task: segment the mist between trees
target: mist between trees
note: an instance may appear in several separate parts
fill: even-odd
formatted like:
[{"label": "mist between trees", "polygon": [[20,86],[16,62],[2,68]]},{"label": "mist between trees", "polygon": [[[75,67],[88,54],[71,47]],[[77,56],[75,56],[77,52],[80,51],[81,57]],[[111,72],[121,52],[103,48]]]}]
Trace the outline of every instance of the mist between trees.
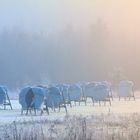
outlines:
[{"label": "mist between trees", "polygon": [[68,83],[82,81],[93,81],[108,80],[114,83],[122,79],[126,79],[133,80],[136,85],[136,88],[139,88],[140,78],[139,80],[140,63],[138,62],[140,49],[137,49],[140,43],[140,42],[132,37],[127,37],[123,34],[115,34],[110,28],[102,19],[99,19],[94,22],[90,24],[85,28],[77,27],[70,23],[66,24],[61,30],[51,31],[53,32],[42,31],[34,33],[23,31],[17,28],[9,29],[3,29],[0,34],[0,66],[1,64],[0,73],[0,83],[8,86],[13,89],[22,86],[26,84],[45,84],[54,82],[55,83],[64,82]]}]

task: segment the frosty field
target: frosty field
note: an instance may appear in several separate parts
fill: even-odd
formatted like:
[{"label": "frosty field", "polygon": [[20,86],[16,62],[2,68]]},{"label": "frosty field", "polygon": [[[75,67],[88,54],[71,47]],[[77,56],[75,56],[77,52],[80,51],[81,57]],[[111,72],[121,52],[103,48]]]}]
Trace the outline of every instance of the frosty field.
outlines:
[{"label": "frosty field", "polygon": [[49,115],[44,111],[43,115],[40,115],[40,112],[37,112],[37,115],[21,115],[21,110],[20,112],[21,107],[17,100],[11,100],[13,108],[13,110],[8,109],[6,110],[0,110],[0,134],[1,132],[0,139],[3,140],[26,140],[24,139],[33,140],[90,140],[102,140],[100,139],[109,140],[115,139],[120,140],[138,140],[140,136],[140,103],[139,92],[137,92],[136,97],[136,101],[133,101],[133,99],[125,101],[124,99],[119,100],[118,98],[114,98],[111,106],[107,103],[105,107],[103,103],[100,107],[97,102],[94,106],[89,98],[87,104],[87,106],[83,102],[79,107],[79,104],[75,105],[71,107],[67,105],[68,113],[66,114],[63,108],[59,111],[53,112],[51,109]]},{"label": "frosty field", "polygon": [[[72,107],[68,106],[67,105],[68,113],[67,115],[72,116],[77,116],[89,117],[93,115],[106,114],[127,114],[140,113],[140,100],[139,96],[137,96],[135,101],[134,102],[132,98],[129,102],[128,100],[126,101],[122,98],[120,102],[118,98],[114,98],[111,102],[112,105],[110,106],[107,102],[105,107],[103,103],[102,104],[100,107],[98,103],[97,103],[93,106],[92,102],[89,98],[87,104],[86,106],[83,102],[80,106],[79,106],[78,102],[76,106],[73,103]],[[0,125],[10,123],[14,121],[23,121],[33,119],[37,120],[39,119],[58,120],[63,120],[63,119],[66,115],[65,111],[62,107],[60,111],[60,113],[57,109],[54,113],[50,108],[50,114],[48,115],[45,110],[42,116],[41,116],[39,111],[36,116],[27,115],[29,116],[23,115],[21,115],[21,107],[17,100],[11,100],[12,106],[13,106],[13,110],[10,110],[7,106],[7,110],[3,110],[1,106],[0,115]],[[139,95],[138,91],[137,94],[138,95]]]}]

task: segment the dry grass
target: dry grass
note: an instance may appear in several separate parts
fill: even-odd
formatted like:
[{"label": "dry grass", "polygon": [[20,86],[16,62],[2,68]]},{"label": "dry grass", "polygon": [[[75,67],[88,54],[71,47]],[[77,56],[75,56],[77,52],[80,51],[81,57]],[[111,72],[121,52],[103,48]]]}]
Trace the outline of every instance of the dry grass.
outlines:
[{"label": "dry grass", "polygon": [[0,140],[139,140],[140,138],[140,116],[139,114],[127,115],[119,115],[109,114],[105,115],[101,114],[102,115],[94,115],[88,118],[72,116],[66,116],[64,121],[50,121],[46,120],[34,121],[34,120],[26,122],[14,122],[11,124],[5,125],[0,127]]}]

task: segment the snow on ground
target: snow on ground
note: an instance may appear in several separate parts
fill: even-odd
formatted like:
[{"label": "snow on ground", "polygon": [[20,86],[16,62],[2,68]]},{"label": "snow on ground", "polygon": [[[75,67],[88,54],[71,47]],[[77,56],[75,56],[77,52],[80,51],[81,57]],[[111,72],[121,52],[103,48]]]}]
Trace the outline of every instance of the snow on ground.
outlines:
[{"label": "snow on ground", "polygon": [[[105,107],[103,103],[100,107],[98,103],[96,103],[93,107],[93,105],[90,99],[89,98],[86,107],[84,103],[83,103],[79,106],[78,102],[76,106],[73,104],[72,108],[69,106],[67,106],[68,111],[68,115],[73,116],[84,116],[86,117],[91,116],[97,114],[109,114],[107,113],[116,114],[127,114],[136,113],[140,113],[140,98],[136,98],[136,102],[135,100],[134,102],[132,98],[131,101],[124,101],[122,98],[120,102],[118,98],[116,98],[112,101],[112,105],[110,106],[107,102]],[[6,110],[0,109],[0,125],[4,124],[11,123],[14,121],[25,121],[45,119],[50,120],[60,120],[65,118],[66,114],[64,109],[62,108],[59,113],[58,111],[54,112],[50,110],[50,115],[48,115],[45,111],[44,114],[41,116],[39,111],[36,116],[30,116],[32,115],[24,116],[26,115],[21,115],[21,107],[17,100],[11,100],[12,106],[13,106],[13,110],[8,109]]]}]

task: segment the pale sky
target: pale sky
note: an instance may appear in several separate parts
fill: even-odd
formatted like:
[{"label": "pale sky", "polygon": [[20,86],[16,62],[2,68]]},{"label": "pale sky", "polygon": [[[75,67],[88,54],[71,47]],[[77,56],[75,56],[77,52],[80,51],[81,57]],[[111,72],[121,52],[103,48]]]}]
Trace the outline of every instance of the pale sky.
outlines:
[{"label": "pale sky", "polygon": [[140,19],[140,4],[139,0],[11,0],[0,0],[0,28],[7,27],[17,26],[19,27],[31,29],[35,29],[40,28],[40,29],[49,28],[55,28],[60,27],[64,24],[69,22],[74,24],[77,26],[81,25],[84,26],[93,21],[98,17],[103,18],[109,25],[110,26],[121,28],[131,29],[134,26],[138,26],[140,22],[139,17]]},{"label": "pale sky", "polygon": [[16,26],[20,28],[30,29],[37,30],[35,29],[43,30],[46,28],[51,30],[52,29],[56,28],[61,27],[65,24],[70,23],[74,24],[76,26],[85,26],[92,22],[97,18],[103,18],[104,21],[111,27],[117,30],[118,29],[128,30],[128,28],[131,32],[134,28],[138,28],[140,22],[139,17],[140,19],[140,4],[139,0],[11,0],[13,1],[7,0],[0,0],[0,28],[7,27],[11,27]]}]

